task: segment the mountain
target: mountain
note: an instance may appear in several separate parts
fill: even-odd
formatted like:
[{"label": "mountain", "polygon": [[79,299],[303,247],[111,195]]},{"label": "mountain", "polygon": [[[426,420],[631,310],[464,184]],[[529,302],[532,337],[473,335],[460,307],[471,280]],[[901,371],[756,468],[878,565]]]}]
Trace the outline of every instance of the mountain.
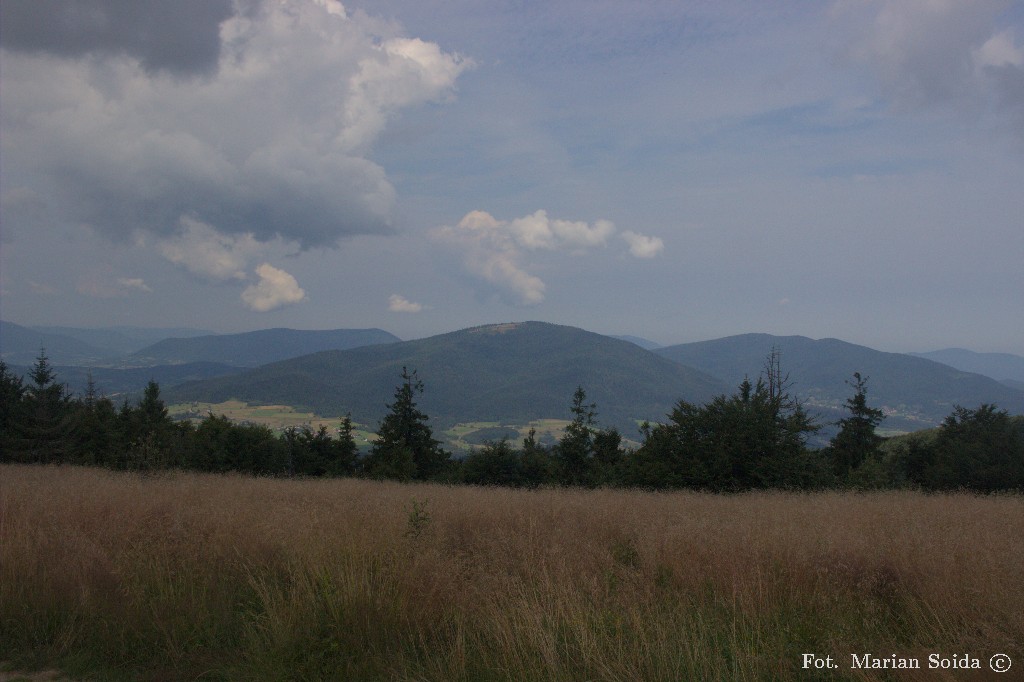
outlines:
[{"label": "mountain", "polygon": [[521,424],[540,418],[568,418],[571,400],[577,385],[585,388],[588,402],[596,402],[599,424],[619,427],[626,436],[636,436],[636,420],[660,420],[680,398],[701,402],[727,389],[721,381],[656,355],[633,344],[575,328],[538,322],[527,322],[483,326],[412,341],[318,353],[267,365],[235,376],[184,384],[167,392],[168,400],[218,402],[233,398],[251,402],[300,406],[326,416],[350,414],[356,422],[375,425],[386,412],[404,366],[416,371],[426,386],[418,404],[431,418],[435,428],[447,428],[456,423],[481,421]]},{"label": "mountain", "polygon": [[[147,367],[119,368],[99,366],[73,366],[53,365],[57,383],[66,385],[73,394],[80,396],[85,395],[90,375],[97,394],[113,398],[140,394],[151,379],[159,384],[162,393],[170,387],[189,381],[193,381],[239,373],[244,369],[220,363],[198,362]],[[26,365],[10,365],[10,371],[17,376],[27,377],[30,367]]]},{"label": "mountain", "polygon": [[43,348],[51,364],[85,365],[108,361],[117,356],[117,352],[95,346],[67,335],[42,331],[0,320],[0,358],[9,365],[33,365]]},{"label": "mountain", "polygon": [[843,416],[845,400],[853,394],[847,382],[855,371],[868,378],[868,400],[870,405],[886,410],[887,416],[881,427],[908,431],[938,424],[951,412],[956,403],[970,408],[985,403],[994,403],[1013,414],[1024,413],[1024,393],[982,375],[962,371],[928,359],[903,354],[882,352],[835,339],[814,340],[799,336],[775,336],[764,334],[747,334],[715,340],[671,346],[653,351],[662,356],[713,375],[735,386],[748,376],[753,380],[759,375],[766,357],[773,347],[779,349],[783,374],[788,372],[792,385],[791,392],[805,401],[809,407],[831,421]]},{"label": "mountain", "polygon": [[661,344],[641,337],[629,335],[613,335],[611,338],[627,341],[639,346],[647,350],[652,350],[661,347]]},{"label": "mountain", "polygon": [[979,353],[959,348],[952,348],[923,353],[909,353],[916,357],[920,357],[942,363],[960,370],[983,375],[1004,383],[1008,381],[1024,382],[1024,357],[1006,353]]},{"label": "mountain", "polygon": [[32,326],[35,331],[51,334],[56,334],[77,339],[97,348],[105,350],[117,355],[132,353],[167,338],[182,338],[214,334],[212,331],[178,327],[156,328],[129,326],[120,326],[100,328],[84,328],[61,326]]},{"label": "mountain", "polygon": [[379,329],[300,330],[277,328],[236,334],[211,335],[188,338],[169,338],[142,349],[126,358],[125,364],[140,366],[174,364],[204,361],[243,367],[252,367],[327,350],[343,350],[369,345],[394,343],[400,341],[398,337]]}]

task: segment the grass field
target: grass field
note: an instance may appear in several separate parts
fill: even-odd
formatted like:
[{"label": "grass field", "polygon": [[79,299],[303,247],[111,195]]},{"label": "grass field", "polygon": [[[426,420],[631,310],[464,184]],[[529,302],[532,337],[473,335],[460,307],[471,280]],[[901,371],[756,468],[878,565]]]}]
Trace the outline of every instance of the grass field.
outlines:
[{"label": "grass field", "polygon": [[[177,680],[695,680],[986,679],[991,656],[1009,654],[1015,667],[1004,679],[1018,679],[1024,662],[1024,505],[1021,496],[924,495],[910,492],[730,495],[566,490],[521,491],[346,480],[286,480],[176,473],[146,476],[82,468],[3,465],[0,469],[0,661],[23,670],[60,669],[74,679]],[[851,668],[851,654],[918,659],[923,669],[904,674]],[[983,670],[928,670],[931,654],[974,657]],[[833,657],[835,670],[802,669],[806,653]]]}]

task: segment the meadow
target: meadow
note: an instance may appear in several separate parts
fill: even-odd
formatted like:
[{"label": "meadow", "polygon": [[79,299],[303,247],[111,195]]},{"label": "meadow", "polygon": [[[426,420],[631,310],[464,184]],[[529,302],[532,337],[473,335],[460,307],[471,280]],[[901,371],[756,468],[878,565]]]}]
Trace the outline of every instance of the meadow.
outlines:
[{"label": "meadow", "polygon": [[[146,475],[67,466],[0,465],[0,662],[27,671],[57,668],[76,680],[780,680],[987,679],[990,657],[1001,652],[1014,661],[1010,679],[1024,668],[1024,501],[1019,495],[922,494],[911,491],[713,494],[619,490],[544,489],[533,491],[339,479],[299,480],[173,472]],[[903,672],[851,668],[851,654],[920,660],[923,669]],[[928,669],[928,655],[977,658],[983,670]],[[837,669],[803,668],[807,653],[836,661]]]}]

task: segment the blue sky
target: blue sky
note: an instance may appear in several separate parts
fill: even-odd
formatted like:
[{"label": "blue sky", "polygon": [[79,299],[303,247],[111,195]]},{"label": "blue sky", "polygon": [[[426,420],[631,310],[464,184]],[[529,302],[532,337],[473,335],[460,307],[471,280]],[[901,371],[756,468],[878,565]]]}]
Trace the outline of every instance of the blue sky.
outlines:
[{"label": "blue sky", "polygon": [[1024,355],[1024,5],[984,0],[841,0],[834,2],[500,2],[363,0],[137,0],[7,0],[2,7],[0,46],[0,316],[19,324],[189,326],[230,332],[277,326],[302,328],[381,327],[408,339],[489,322],[538,319],[672,343],[750,332],[836,337],[886,350],[923,351],[952,346]]}]

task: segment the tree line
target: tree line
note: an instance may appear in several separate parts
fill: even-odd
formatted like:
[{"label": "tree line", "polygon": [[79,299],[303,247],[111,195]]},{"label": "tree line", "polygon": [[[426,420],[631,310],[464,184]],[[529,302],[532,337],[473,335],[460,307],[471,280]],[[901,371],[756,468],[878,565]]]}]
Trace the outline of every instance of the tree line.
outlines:
[{"label": "tree line", "polygon": [[588,403],[582,386],[575,391],[569,409],[572,418],[558,442],[549,446],[539,443],[533,430],[520,444],[493,440],[461,459],[454,458],[433,435],[428,416],[416,406],[425,386],[414,371],[404,370],[387,413],[378,426],[378,437],[364,453],[355,443],[351,418],[343,418],[333,434],[325,426],[289,428],[277,435],[267,426],[233,423],[227,417],[210,414],[198,423],[171,420],[154,381],[149,383],[138,403],[116,405],[89,384],[83,396],[73,396],[58,379],[43,352],[25,378],[14,376],[0,360],[0,461],[83,464],[135,470],[181,469],[291,476],[357,476],[405,481],[433,481],[532,488],[551,485],[588,487],[621,486],[660,489],[684,488],[723,492],[759,489],[900,488],[979,491],[1024,490],[1024,417],[1012,417],[988,403],[971,410],[957,406],[937,430],[888,441],[876,432],[884,414],[867,402],[867,378],[855,373],[849,382],[852,392],[835,436],[825,448],[809,448],[807,438],[821,427],[791,394],[776,351],[772,351],[756,381],[744,380],[732,395],[721,395],[701,406],[681,399],[662,423],[640,425],[640,447],[630,448],[616,429],[598,427],[596,404]]}]

